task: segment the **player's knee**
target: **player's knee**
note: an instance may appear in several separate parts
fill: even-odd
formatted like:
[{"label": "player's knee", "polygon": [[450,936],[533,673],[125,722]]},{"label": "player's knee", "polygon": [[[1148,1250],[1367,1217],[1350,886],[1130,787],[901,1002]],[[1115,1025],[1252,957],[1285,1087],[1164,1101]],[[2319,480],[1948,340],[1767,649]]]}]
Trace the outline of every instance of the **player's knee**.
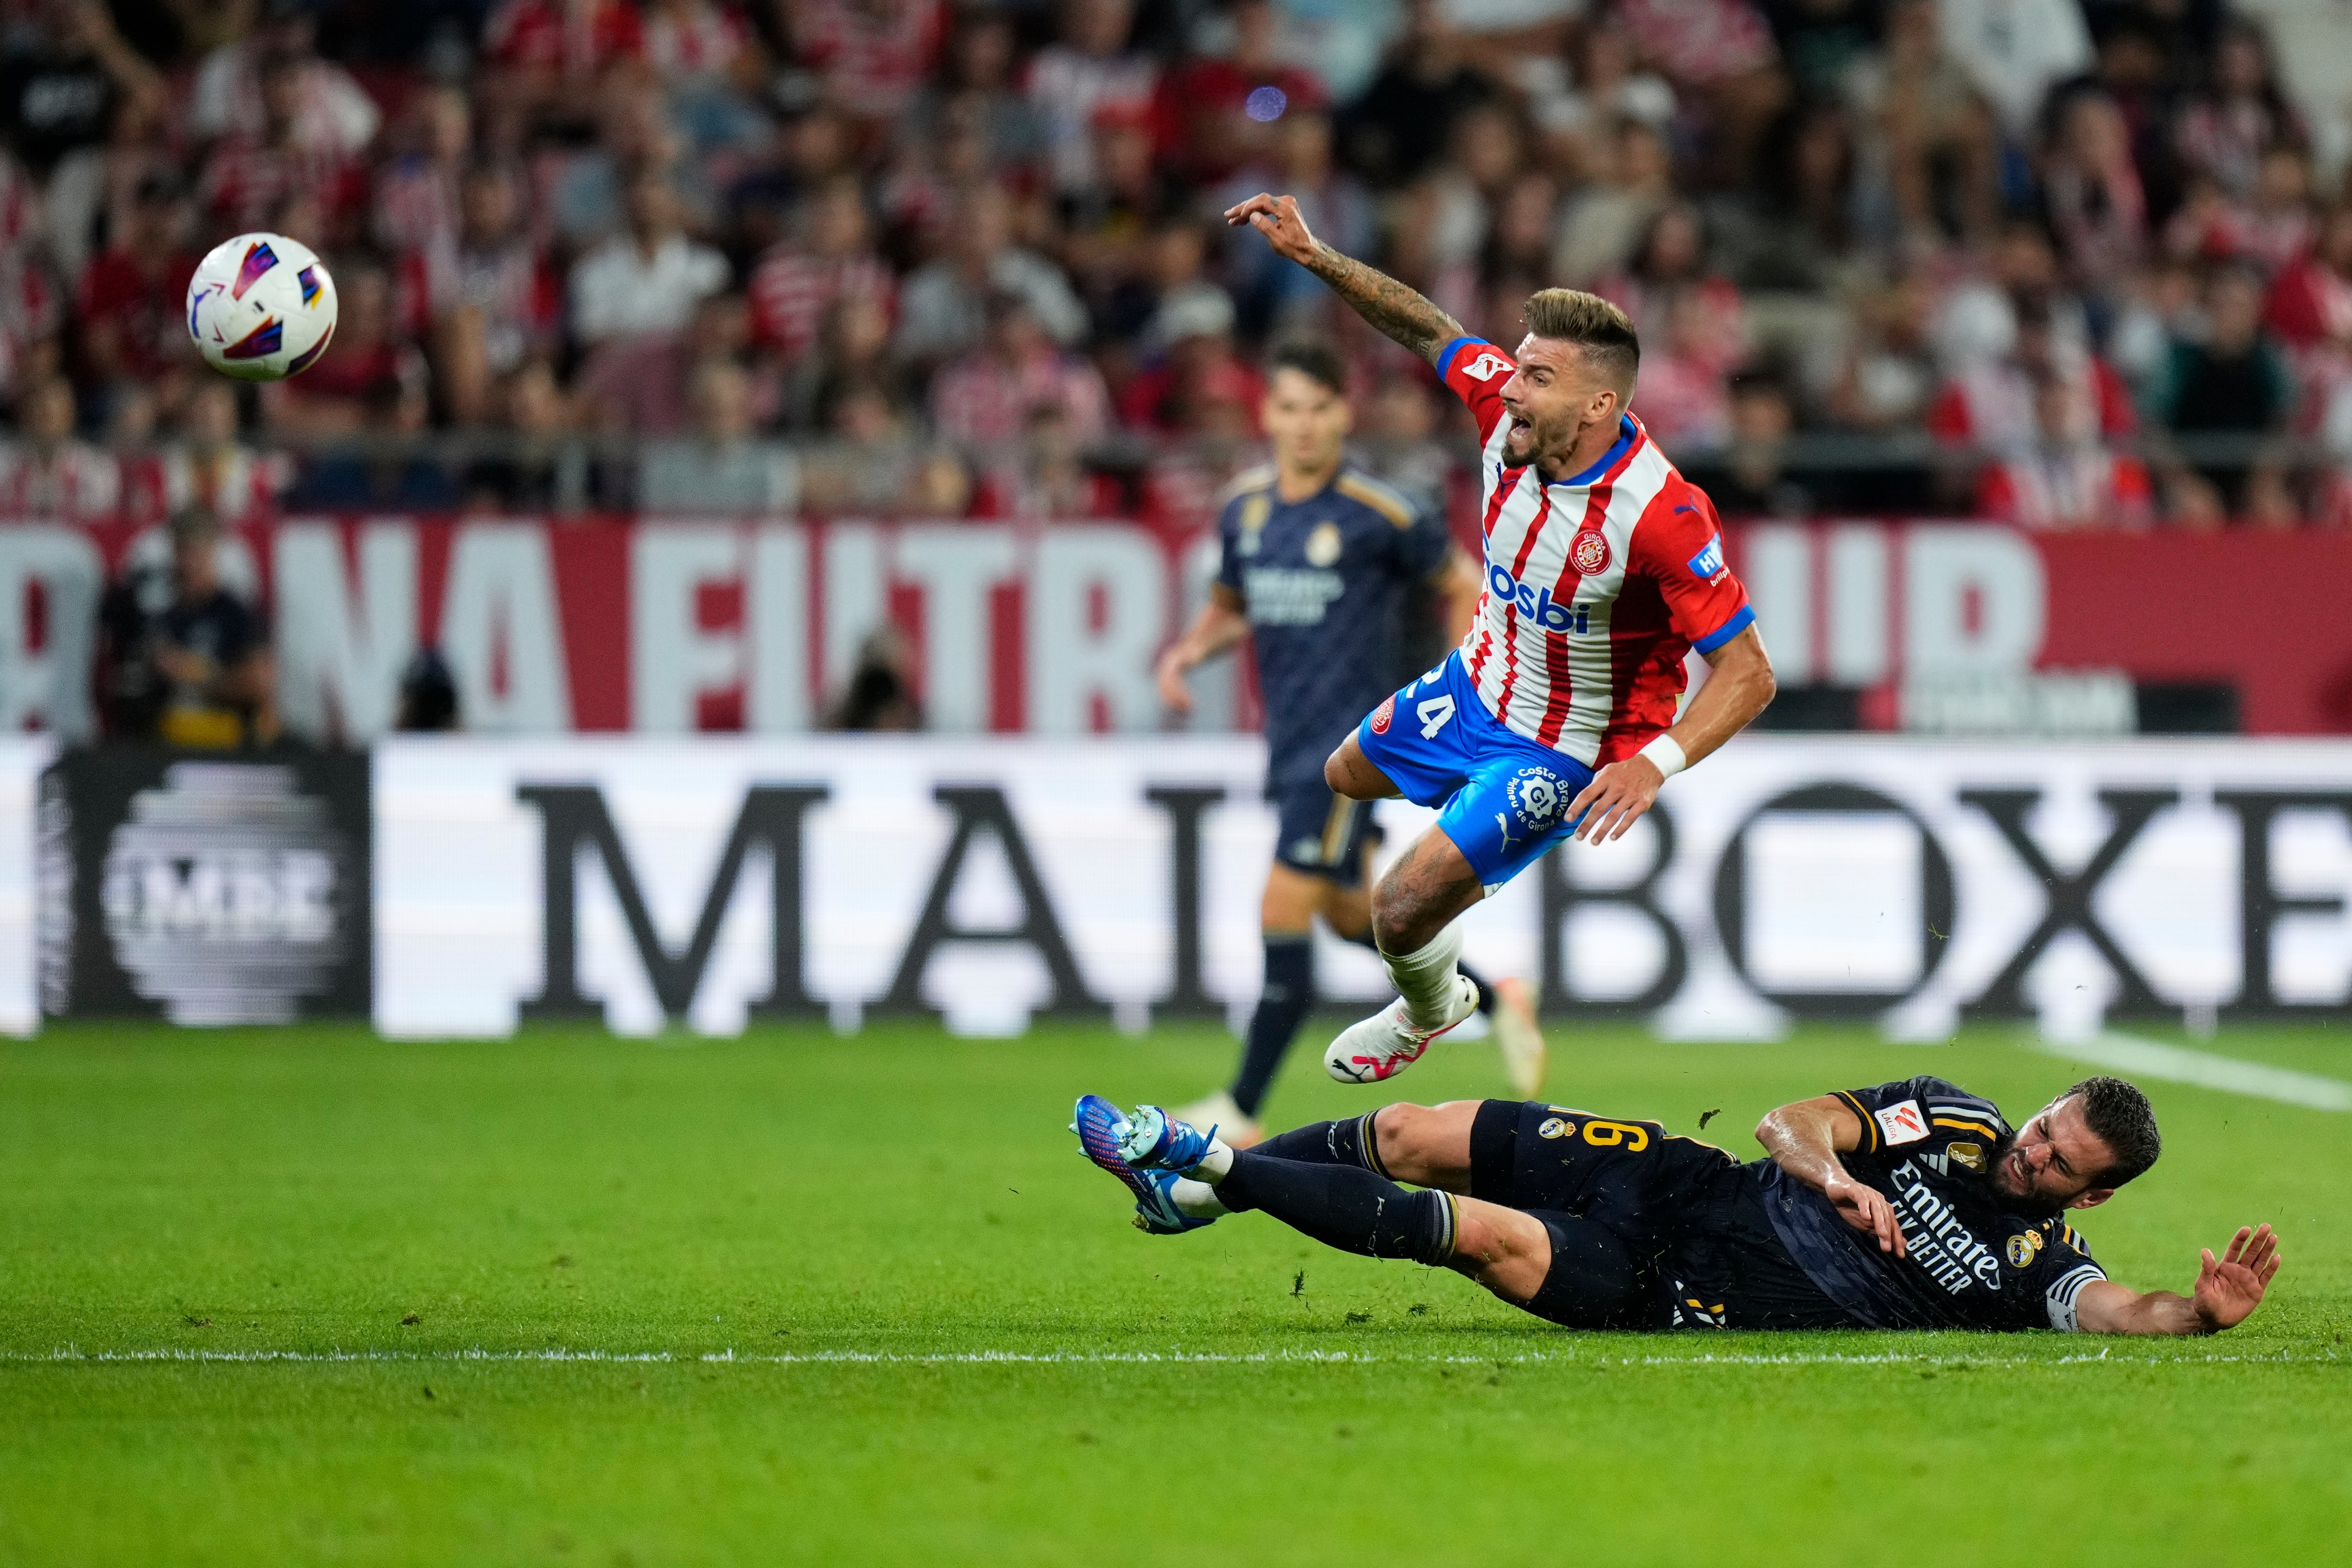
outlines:
[{"label": "player's knee", "polygon": [[1381,1168],[1394,1179],[1423,1186],[1441,1186],[1456,1191],[1468,1168],[1468,1121],[1475,1117],[1478,1101],[1460,1101],[1434,1107],[1401,1103],[1385,1107],[1376,1113],[1373,1123],[1376,1155]]}]

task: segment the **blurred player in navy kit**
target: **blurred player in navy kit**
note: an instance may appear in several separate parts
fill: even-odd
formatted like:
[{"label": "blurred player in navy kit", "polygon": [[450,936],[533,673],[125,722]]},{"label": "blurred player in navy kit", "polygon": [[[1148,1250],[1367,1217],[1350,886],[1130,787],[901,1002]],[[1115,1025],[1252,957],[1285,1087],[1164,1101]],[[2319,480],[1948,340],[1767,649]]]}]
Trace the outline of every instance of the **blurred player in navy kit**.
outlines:
[{"label": "blurred player in navy kit", "polygon": [[[1187,672],[1249,637],[1254,640],[1270,758],[1266,795],[1276,805],[1281,826],[1262,906],[1265,980],[1238,1071],[1229,1089],[1184,1110],[1187,1120],[1222,1125],[1226,1142],[1244,1148],[1259,1137],[1258,1108],[1296,1032],[1313,1005],[1312,923],[1318,914],[1339,937],[1371,946],[1366,861],[1374,836],[1371,804],[1336,795],[1324,780],[1325,760],[1397,680],[1398,626],[1406,595],[1423,584],[1438,595],[1449,643],[1466,632],[1481,587],[1477,568],[1453,542],[1442,514],[1426,513],[1348,461],[1343,446],[1353,422],[1340,355],[1321,342],[1296,342],[1273,351],[1261,416],[1276,461],[1242,474],[1227,489],[1220,520],[1223,562],[1207,606],[1160,659],[1158,680],[1164,701],[1180,714],[1192,709]],[[1510,980],[1478,987],[1516,1087],[1531,1097],[1540,1087],[1545,1048],[1524,984]]]}]

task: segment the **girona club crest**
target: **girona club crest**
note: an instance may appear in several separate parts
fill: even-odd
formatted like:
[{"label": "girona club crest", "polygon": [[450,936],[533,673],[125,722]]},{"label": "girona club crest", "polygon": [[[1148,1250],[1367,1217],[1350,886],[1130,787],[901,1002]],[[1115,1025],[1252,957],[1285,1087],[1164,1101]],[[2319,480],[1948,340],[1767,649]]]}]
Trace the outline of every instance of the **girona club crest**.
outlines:
[{"label": "girona club crest", "polygon": [[1370,716],[1370,726],[1374,734],[1386,734],[1392,721],[1396,699],[1392,696],[1382,701]]},{"label": "girona club crest", "polygon": [[1569,555],[1570,563],[1580,576],[1594,577],[1607,569],[1611,559],[1610,547],[1604,535],[1598,531],[1583,531],[1577,535],[1570,547]]}]

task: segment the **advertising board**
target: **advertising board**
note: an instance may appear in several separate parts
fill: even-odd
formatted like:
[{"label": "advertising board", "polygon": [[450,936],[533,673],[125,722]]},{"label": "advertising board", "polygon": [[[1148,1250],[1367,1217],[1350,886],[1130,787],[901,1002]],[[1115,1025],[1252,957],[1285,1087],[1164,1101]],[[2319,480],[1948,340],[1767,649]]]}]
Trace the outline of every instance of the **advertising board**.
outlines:
[{"label": "advertising board", "polygon": [[[1109,1016],[1132,1027],[1171,1013],[1244,1015],[1258,986],[1257,903],[1276,826],[1258,794],[1263,752],[1247,738],[1073,742],[830,737],[680,742],[392,740],[375,756],[376,1024],[390,1036],[499,1036],[532,1016],[592,1016],[623,1031],[735,1031],[758,1016],[824,1016],[847,1029],[867,1017],[936,1012],[967,1033],[1010,1033],[1036,1013]],[[1555,1016],[1638,1016],[1673,1037],[1769,1039],[1798,1016],[1853,1016],[1905,1037],[1939,1038],[1964,1019],[2012,1018],[2073,1033],[2112,1015],[2187,1019],[2352,1015],[2352,746],[2285,741],[1985,746],[1749,736],[1672,783],[1651,817],[1618,844],[1566,847],[1467,916],[1467,953],[1491,972],[1538,977]],[[1322,990],[1337,1005],[1385,994],[1371,955],[1327,938],[1318,953]],[[1379,808],[1393,855],[1432,816],[1395,801]]]}]

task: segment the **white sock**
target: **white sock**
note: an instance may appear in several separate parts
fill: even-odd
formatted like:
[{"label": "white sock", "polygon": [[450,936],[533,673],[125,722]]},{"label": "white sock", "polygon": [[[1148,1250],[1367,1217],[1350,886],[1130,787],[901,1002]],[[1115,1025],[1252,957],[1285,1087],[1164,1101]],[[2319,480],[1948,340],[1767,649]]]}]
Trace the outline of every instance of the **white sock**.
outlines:
[{"label": "white sock", "polygon": [[1201,1160],[1186,1173],[1190,1179],[1210,1184],[1221,1182],[1231,1171],[1234,1152],[1223,1139],[1213,1136],[1208,1150]]},{"label": "white sock", "polygon": [[1189,1218],[1213,1218],[1230,1213],[1218,1198],[1214,1187],[1207,1183],[1186,1178],[1179,1178],[1169,1187],[1169,1195],[1179,1211]]},{"label": "white sock", "polygon": [[1433,1029],[1447,1025],[1456,992],[1457,960],[1463,940],[1458,924],[1450,924],[1423,947],[1401,956],[1381,952],[1389,973],[1406,1005],[1407,1015],[1416,1028]]}]

